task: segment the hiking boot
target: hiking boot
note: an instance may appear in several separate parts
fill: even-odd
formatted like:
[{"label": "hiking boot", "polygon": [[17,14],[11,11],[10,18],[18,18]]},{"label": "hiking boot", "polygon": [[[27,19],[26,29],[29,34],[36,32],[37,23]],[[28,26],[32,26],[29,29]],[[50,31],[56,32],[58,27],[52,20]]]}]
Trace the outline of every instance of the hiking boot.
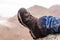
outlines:
[{"label": "hiking boot", "polygon": [[60,33],[60,19],[57,18],[52,16],[45,16],[41,17],[38,19],[30,14],[25,8],[21,8],[18,12],[18,16],[17,14],[19,22],[26,27],[30,29],[30,33],[34,40],[35,39],[42,38],[48,36],[46,35],[53,34]]},{"label": "hiking boot", "polygon": [[37,38],[41,37],[40,36],[40,32],[39,29],[40,31],[39,27],[40,28],[38,23],[38,19],[30,14],[25,8],[21,8],[18,12],[18,16],[17,14],[19,22],[26,27],[30,29],[30,33],[34,39]]},{"label": "hiking boot", "polygon": [[37,20],[37,18],[33,17],[25,8],[21,8],[18,12],[18,19],[21,24],[29,28],[30,30],[31,28],[31,27],[35,26],[35,24]]},{"label": "hiking boot", "polygon": [[30,33],[33,38],[34,39],[41,38],[46,36],[43,32],[42,26],[40,25],[39,21],[40,20],[30,14],[25,8],[21,8],[18,12],[18,16],[17,14],[19,22],[26,27],[30,29]]}]

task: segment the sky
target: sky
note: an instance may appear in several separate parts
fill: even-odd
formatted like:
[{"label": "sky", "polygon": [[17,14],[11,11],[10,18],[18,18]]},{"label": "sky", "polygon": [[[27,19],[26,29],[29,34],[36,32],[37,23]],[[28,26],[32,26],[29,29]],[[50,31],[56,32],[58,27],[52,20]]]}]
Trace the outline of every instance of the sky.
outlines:
[{"label": "sky", "polygon": [[38,5],[41,6],[48,8],[52,6],[53,5],[58,5],[56,4],[60,5],[60,0],[0,0],[0,16],[10,18],[8,17],[12,17],[17,14],[18,10],[23,7],[27,9],[28,8],[34,5]]}]

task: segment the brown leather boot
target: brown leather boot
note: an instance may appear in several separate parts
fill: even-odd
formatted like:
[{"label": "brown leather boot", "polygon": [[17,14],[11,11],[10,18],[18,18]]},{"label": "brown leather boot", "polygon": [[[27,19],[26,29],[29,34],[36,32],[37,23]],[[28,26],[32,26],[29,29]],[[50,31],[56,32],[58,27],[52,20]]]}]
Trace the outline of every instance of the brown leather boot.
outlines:
[{"label": "brown leather boot", "polygon": [[21,8],[18,12],[18,16],[17,14],[19,22],[26,27],[29,28],[31,34],[34,39],[39,38],[43,36],[41,33],[41,27],[37,18],[31,15],[25,8]]},{"label": "brown leather boot", "polygon": [[25,8],[21,8],[18,12],[18,19],[21,24],[27,27],[31,30],[33,26],[34,28],[36,26],[35,23],[37,22],[37,18],[33,17]]}]

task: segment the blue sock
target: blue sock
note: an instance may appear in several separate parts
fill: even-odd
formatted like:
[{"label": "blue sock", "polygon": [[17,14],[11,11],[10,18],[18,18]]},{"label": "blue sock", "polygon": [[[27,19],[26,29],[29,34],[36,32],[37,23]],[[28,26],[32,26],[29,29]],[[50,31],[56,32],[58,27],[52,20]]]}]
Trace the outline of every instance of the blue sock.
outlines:
[{"label": "blue sock", "polygon": [[40,18],[39,19],[39,23],[40,23],[42,28],[44,31],[44,33],[58,33],[60,30],[60,26],[59,28],[60,24],[60,19],[52,16],[44,16]]}]

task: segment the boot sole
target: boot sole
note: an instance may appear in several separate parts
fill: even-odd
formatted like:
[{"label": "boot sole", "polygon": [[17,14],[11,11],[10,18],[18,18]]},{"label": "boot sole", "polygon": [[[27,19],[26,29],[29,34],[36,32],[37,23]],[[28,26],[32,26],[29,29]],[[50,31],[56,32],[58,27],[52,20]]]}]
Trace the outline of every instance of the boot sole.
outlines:
[{"label": "boot sole", "polygon": [[23,23],[22,18],[20,14],[19,12],[18,15],[18,16],[20,20],[19,20],[22,25],[27,26]]}]

